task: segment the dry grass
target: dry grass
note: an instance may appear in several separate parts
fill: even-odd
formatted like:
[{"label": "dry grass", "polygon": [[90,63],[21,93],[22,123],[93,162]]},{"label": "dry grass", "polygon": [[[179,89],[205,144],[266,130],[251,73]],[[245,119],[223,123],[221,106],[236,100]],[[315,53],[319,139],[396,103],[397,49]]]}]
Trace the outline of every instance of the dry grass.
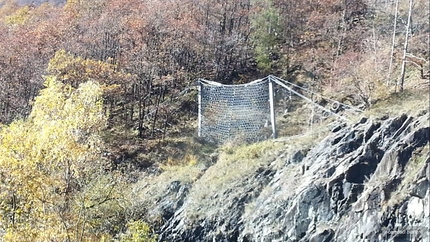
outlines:
[{"label": "dry grass", "polygon": [[172,166],[179,165],[197,164],[199,162],[210,162],[210,157],[217,149],[216,145],[209,143],[194,137],[179,137],[175,138],[167,138],[163,140],[158,142],[154,151],[157,151],[161,156],[163,160],[158,160],[158,162],[164,165],[168,165]]},{"label": "dry grass", "polygon": [[220,200],[215,198],[222,196],[226,196],[228,192],[232,197],[236,193],[241,193],[242,186],[240,184],[245,181],[248,177],[253,176],[260,167],[267,166],[279,153],[282,149],[283,145],[269,140],[262,142],[249,145],[242,145],[233,149],[231,146],[225,146],[221,148],[220,155],[218,162],[207,170],[203,176],[194,184],[189,196],[189,206],[187,206],[187,213],[196,218],[203,216],[210,216],[217,204],[213,204]]},{"label": "dry grass", "polygon": [[368,116],[372,118],[379,118],[383,116],[395,116],[406,113],[412,115],[416,115],[424,110],[428,110],[429,106],[429,89],[409,89],[401,93],[395,93],[391,94],[388,98],[379,101],[374,105],[363,113],[363,115]]}]

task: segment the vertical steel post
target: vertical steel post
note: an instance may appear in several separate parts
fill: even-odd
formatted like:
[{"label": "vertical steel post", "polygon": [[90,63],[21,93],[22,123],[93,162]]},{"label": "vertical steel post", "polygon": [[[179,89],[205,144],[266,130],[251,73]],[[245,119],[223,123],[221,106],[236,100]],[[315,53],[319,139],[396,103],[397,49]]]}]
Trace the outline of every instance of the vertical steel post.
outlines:
[{"label": "vertical steel post", "polygon": [[272,132],[272,137],[275,138],[276,138],[276,126],[275,115],[274,102],[274,98],[273,83],[271,77],[271,76],[268,77],[269,81],[269,85],[270,109],[271,122]]},{"label": "vertical steel post", "polygon": [[202,135],[202,102],[201,91],[202,93],[202,84],[200,80],[198,80],[198,137],[201,137]]}]

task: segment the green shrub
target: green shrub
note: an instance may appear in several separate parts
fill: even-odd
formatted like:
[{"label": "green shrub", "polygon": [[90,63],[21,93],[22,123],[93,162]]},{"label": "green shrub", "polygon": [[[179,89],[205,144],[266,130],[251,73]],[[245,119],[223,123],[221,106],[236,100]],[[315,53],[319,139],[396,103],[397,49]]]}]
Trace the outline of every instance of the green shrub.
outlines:
[{"label": "green shrub", "polygon": [[136,221],[128,223],[128,231],[121,237],[120,242],[155,242],[158,240],[158,236],[153,234],[151,229],[148,224],[142,221]]}]

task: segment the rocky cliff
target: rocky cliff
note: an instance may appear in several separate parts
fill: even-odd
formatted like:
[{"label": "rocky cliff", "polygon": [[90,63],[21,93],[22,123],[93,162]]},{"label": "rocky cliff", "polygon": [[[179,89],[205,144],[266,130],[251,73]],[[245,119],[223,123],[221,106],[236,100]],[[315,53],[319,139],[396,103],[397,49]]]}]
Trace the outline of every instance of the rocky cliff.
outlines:
[{"label": "rocky cliff", "polygon": [[221,151],[217,160],[200,167],[159,178],[166,184],[155,189],[149,183],[141,184],[135,195],[147,198],[146,202],[134,205],[147,207],[145,217],[159,221],[160,241],[424,241],[429,238],[429,146],[429,114],[425,110],[416,116],[402,115],[390,118],[368,119],[363,117],[355,124],[331,123],[329,133],[320,141],[314,143],[315,138],[297,137],[281,140],[269,141],[242,149]]}]

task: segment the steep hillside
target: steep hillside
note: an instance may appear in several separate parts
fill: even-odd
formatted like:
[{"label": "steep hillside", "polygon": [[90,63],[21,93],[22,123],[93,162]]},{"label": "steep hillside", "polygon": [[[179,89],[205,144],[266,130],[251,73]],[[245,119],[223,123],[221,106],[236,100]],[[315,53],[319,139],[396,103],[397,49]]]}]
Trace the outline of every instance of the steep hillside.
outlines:
[{"label": "steep hillside", "polygon": [[[140,139],[154,139],[177,136],[179,128],[195,114],[195,98],[185,95],[198,77],[227,84],[245,83],[272,74],[305,87],[354,104],[370,106],[393,91],[416,80],[426,81],[430,55],[428,46],[429,24],[429,2],[425,0],[414,0],[410,7],[406,1],[334,0],[309,1],[283,0],[238,0],[234,1],[186,0],[97,0],[93,1],[63,0],[0,0],[0,86],[5,87],[0,93],[0,122],[6,124],[29,115],[33,101],[43,87],[45,75],[54,75],[62,82],[76,86],[89,80],[95,80],[112,88],[104,95],[106,111],[110,113],[109,127],[124,128]],[[406,51],[403,46],[408,43]]]},{"label": "steep hillside", "polygon": [[132,196],[135,201],[132,209],[143,208],[141,218],[153,224],[160,236],[160,241],[425,241],[428,235],[430,204],[429,184],[430,174],[429,143],[430,135],[428,105],[428,94],[421,92],[421,96],[405,98],[400,106],[395,103],[390,103],[393,109],[381,104],[388,113],[376,108],[365,113],[355,121],[348,123],[335,121],[301,135],[286,137],[249,145],[225,145],[217,151],[217,161],[188,164],[177,167],[167,167],[160,174],[143,177],[134,186]]},{"label": "steep hillside", "polygon": [[[428,179],[424,172],[428,167],[428,121],[430,62],[429,0],[389,1],[353,0],[103,0],[0,0],[0,241],[7,241],[270,241],[319,241],[386,240],[403,230],[415,231],[428,224]],[[339,122],[287,91],[274,88],[277,118],[278,139],[248,145],[240,137],[218,146],[196,136],[198,104],[196,79],[201,78],[225,84],[243,84],[269,75],[276,75],[289,82],[297,92],[328,108],[337,101],[367,110],[358,114],[331,107],[335,112],[346,116],[349,121]],[[258,126],[268,126],[269,121],[256,116]],[[268,97],[259,96],[264,105]]]}]

